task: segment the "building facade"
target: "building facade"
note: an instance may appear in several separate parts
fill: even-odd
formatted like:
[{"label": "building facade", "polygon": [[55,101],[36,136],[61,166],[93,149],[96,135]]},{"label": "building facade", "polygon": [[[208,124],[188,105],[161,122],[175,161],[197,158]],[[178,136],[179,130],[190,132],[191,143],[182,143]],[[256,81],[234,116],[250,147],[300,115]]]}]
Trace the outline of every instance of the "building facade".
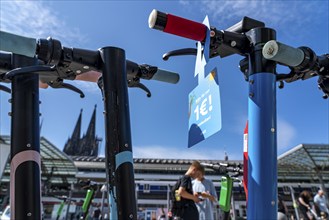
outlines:
[{"label": "building facade", "polygon": [[[41,168],[42,192],[45,212],[50,218],[54,205],[61,202],[61,197],[71,195],[75,202],[71,205],[77,210],[85,196],[86,190],[80,187],[80,181],[91,180],[100,183],[106,183],[105,158],[93,156],[69,156],[60,150],[46,139],[42,136],[41,141],[41,150],[42,164]],[[309,144],[302,144],[293,148],[278,158],[278,193],[281,194],[289,209],[289,214],[296,218],[297,214],[293,204],[301,191],[305,189],[311,191],[314,196],[319,187],[328,189],[329,185],[329,145]],[[137,201],[140,219],[155,216],[159,213],[162,207],[166,212],[169,205],[169,193],[171,188],[175,183],[178,178],[184,174],[193,160],[179,159],[134,158],[134,170]],[[0,170],[0,205],[2,210],[9,201],[9,179],[10,175],[9,156],[10,140],[9,136],[1,136],[0,152],[6,152],[7,158],[3,159],[6,153],[1,153],[2,170]],[[246,217],[246,199],[240,176],[234,183],[232,202],[232,213],[236,219]],[[213,181],[219,196],[222,174],[210,169],[206,169],[206,176]],[[242,161],[222,160],[200,160],[200,162],[216,164],[230,164],[231,166],[242,167]],[[101,204],[102,193],[99,187],[95,195],[94,204]],[[221,215],[218,205],[214,214],[219,220]],[[105,203],[107,207],[107,199]]]}]

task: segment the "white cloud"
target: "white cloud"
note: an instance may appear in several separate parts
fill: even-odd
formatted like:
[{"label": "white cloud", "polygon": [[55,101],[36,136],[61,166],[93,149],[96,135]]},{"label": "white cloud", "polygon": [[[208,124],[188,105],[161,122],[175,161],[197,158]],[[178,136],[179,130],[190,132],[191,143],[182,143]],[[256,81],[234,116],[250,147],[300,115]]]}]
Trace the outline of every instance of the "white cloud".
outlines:
[{"label": "white cloud", "polygon": [[278,133],[277,137],[278,143],[278,150],[280,150],[284,149],[288,147],[291,147],[295,138],[297,133],[295,128],[290,124],[286,121],[282,119],[278,119],[277,122],[277,127]]},{"label": "white cloud", "polygon": [[[277,122],[277,132],[278,130],[277,137],[277,144],[278,150],[282,150],[292,146],[294,143],[295,139],[297,136],[297,130],[288,122],[278,117]],[[248,117],[244,115],[240,115],[239,117],[235,117],[234,120],[234,124],[232,127],[232,131],[237,134],[240,134],[242,138],[242,136],[246,123]]]},{"label": "white cloud", "polygon": [[79,28],[75,27],[69,27],[65,21],[61,20],[59,16],[44,2],[40,1],[0,1],[0,16],[1,20],[0,27],[1,30],[16,34],[34,38],[47,38],[49,35],[59,40],[63,43],[72,43],[83,42],[87,39],[80,32]]},{"label": "white cloud", "polygon": [[[304,20],[312,16],[307,16],[304,14],[298,12],[302,11],[305,12],[306,11],[313,12],[314,8],[318,8],[316,2],[303,2],[303,4],[299,1],[270,1],[266,0],[250,1],[226,1],[211,0],[207,1],[202,1],[202,11],[206,12],[215,17],[217,22],[221,23],[221,22],[229,20],[232,18],[245,16],[247,12],[248,13],[258,19],[270,21],[274,23],[280,23],[289,21],[294,20],[297,24],[301,19],[304,23],[306,21]],[[289,6],[289,10],[287,10],[287,6]]]},{"label": "white cloud", "polygon": [[[300,32],[300,28],[302,28],[306,25],[313,25],[314,21],[314,14],[328,14],[328,3],[325,1],[285,1],[263,0],[207,0],[205,1],[199,1],[191,2],[191,4],[180,3],[184,7],[194,7],[199,9],[203,15],[208,15],[214,26],[225,29],[241,20],[245,16],[246,16],[265,22],[266,26],[276,28],[282,27],[284,25],[288,25],[290,30],[286,30],[287,34],[291,34],[293,32]],[[293,37],[296,38],[295,34]]]},{"label": "white cloud", "polygon": [[191,3],[187,0],[179,0],[179,3],[184,6],[188,5]]},{"label": "white cloud", "polygon": [[[176,148],[164,146],[135,146],[133,149],[133,154],[134,158],[152,158],[175,159],[198,159],[211,160],[209,159],[218,160],[223,160],[225,155],[224,150],[211,150],[207,149],[206,152],[204,149],[195,147],[193,148]],[[229,154],[229,159],[241,159],[242,156],[234,155]]]},{"label": "white cloud", "polygon": [[[70,26],[55,13],[50,7],[50,6],[41,1],[0,1],[0,19],[1,17],[0,29],[15,34],[35,38],[46,38],[50,36],[61,41],[62,45],[67,46],[72,45],[72,44],[77,46],[86,42],[86,36],[81,34],[79,28]],[[95,93],[100,91],[96,83],[81,82],[77,81],[73,83],[67,82],[71,84],[75,84],[85,92],[91,92]]]},{"label": "white cloud", "polygon": [[79,88],[84,92],[97,94],[101,94],[101,92],[97,84],[97,83],[92,82],[80,81],[70,81],[72,82],[67,82],[74,85],[75,85]]}]

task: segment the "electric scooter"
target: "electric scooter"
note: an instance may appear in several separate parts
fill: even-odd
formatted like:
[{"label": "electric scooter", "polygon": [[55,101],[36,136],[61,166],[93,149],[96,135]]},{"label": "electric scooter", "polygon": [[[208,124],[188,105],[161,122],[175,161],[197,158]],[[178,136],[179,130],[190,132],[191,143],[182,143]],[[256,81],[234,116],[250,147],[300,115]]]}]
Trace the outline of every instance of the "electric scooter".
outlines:
[{"label": "electric scooter", "polygon": [[[65,88],[78,93],[82,99],[85,95],[80,89],[66,82],[66,80],[81,80],[99,83],[103,95],[106,138],[105,149],[107,186],[109,194],[111,213],[111,219],[136,219],[137,217],[131,137],[129,112],[128,87],[139,88],[145,91],[148,97],[152,96],[150,90],[140,82],[141,79],[154,80],[175,84],[179,81],[179,75],[147,64],[140,64],[127,60],[123,49],[115,47],[104,47],[97,50],[89,50],[77,48],[71,48],[62,46],[61,42],[50,37],[46,39],[34,39],[1,31],[0,39],[0,53],[0,82],[11,83],[12,87],[12,112],[11,157],[11,201],[12,219],[26,219],[37,220],[41,219],[40,166],[41,168],[39,122],[39,87]],[[26,126],[20,126],[23,122]]]},{"label": "electric scooter", "polygon": [[[249,85],[248,100],[248,124],[249,128],[248,145],[252,147],[248,151],[248,203],[247,213],[248,219],[276,219],[277,213],[277,143],[276,95],[276,83],[279,82],[279,88],[284,88],[284,82],[289,83],[318,76],[318,85],[322,92],[325,99],[329,97],[329,54],[318,55],[308,47],[294,48],[276,41],[276,31],[265,26],[265,23],[245,16],[240,22],[226,29],[218,29],[174,15],[153,9],[149,17],[149,27],[158,30],[200,42],[203,47],[203,53],[205,57],[213,58],[218,56],[222,58],[235,54],[245,57],[239,63],[240,69]],[[182,55],[197,55],[197,49],[192,48],[169,51],[163,55],[163,59],[167,61],[170,57]],[[277,64],[286,66],[290,68],[290,72],[286,74],[276,73]]]}]

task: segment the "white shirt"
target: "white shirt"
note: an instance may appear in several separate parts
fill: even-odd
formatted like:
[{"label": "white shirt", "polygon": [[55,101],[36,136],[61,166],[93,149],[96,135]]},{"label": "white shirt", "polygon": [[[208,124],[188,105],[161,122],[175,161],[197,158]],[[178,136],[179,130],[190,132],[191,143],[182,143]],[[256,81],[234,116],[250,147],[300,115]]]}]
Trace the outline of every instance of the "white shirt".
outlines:
[{"label": "white shirt", "polygon": [[[214,204],[213,203],[210,199],[206,198],[204,198],[204,200],[197,203],[196,204],[197,207],[199,212],[199,220],[213,220],[214,218],[213,208]],[[211,195],[215,197],[217,200],[217,194],[214,186],[211,180],[205,179],[204,179],[201,181],[195,179],[195,180],[192,181],[193,187],[193,192],[207,192]]]},{"label": "white shirt", "polygon": [[314,203],[316,203],[318,205],[321,212],[327,212],[325,213],[329,214],[329,212],[328,208],[326,204],[326,199],[324,195],[323,196],[319,196],[318,193],[314,198]]}]

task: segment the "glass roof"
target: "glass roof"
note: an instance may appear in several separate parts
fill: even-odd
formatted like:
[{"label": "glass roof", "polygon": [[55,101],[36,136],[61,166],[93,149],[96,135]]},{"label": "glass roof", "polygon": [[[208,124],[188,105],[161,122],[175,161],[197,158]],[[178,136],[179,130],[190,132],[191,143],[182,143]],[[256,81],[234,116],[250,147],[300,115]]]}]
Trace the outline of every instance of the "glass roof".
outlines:
[{"label": "glass roof", "polygon": [[[318,183],[322,181],[325,183],[329,183],[329,144],[300,144],[288,151],[278,157],[278,183]],[[104,169],[105,158],[84,156],[72,157],[72,159],[43,137],[40,140],[40,145],[42,161],[42,179],[45,180],[51,176],[51,182],[65,183],[69,182],[71,183],[76,181],[75,176],[78,169],[95,169],[97,165],[101,164],[100,168]],[[145,165],[149,164],[153,166],[156,165],[165,168],[172,165],[190,164],[191,160],[168,159],[160,159],[134,158],[135,169],[140,170]],[[1,181],[9,182],[9,165],[8,163]],[[9,145],[10,140],[10,136],[2,136],[1,138]],[[241,161],[235,161],[238,164],[243,162]],[[149,170],[151,167],[144,167]],[[72,161],[74,160],[76,164]]]},{"label": "glass roof", "polygon": [[325,182],[329,182],[329,144],[301,144],[286,152],[278,157],[278,178],[282,180],[289,180],[290,183],[292,179],[293,180],[307,182],[319,182],[319,176]]},{"label": "glass roof", "polygon": [[[53,184],[55,182],[59,184],[64,183],[70,183],[75,182],[75,177],[77,170],[73,162],[70,157],[69,157],[46,139],[47,138],[41,137],[40,140],[41,167],[41,172],[43,180],[49,179]],[[2,176],[1,181],[7,182],[9,181],[10,165],[8,162],[5,168],[3,178]],[[8,145],[10,148],[10,136],[0,136]]]}]

